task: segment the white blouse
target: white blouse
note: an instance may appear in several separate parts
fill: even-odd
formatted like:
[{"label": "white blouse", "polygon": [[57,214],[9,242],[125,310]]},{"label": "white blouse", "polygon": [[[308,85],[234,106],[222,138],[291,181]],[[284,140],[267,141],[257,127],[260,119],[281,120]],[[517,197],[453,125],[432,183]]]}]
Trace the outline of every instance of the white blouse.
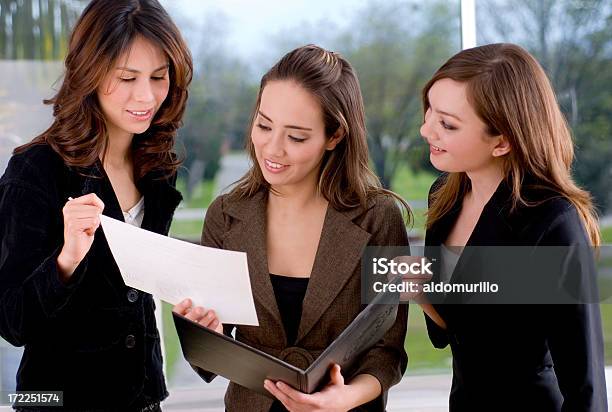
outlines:
[{"label": "white blouse", "polygon": [[129,224],[140,228],[144,217],[144,195],[131,209],[126,212],[124,210],[123,214],[125,222]]},{"label": "white blouse", "polygon": [[441,254],[440,275],[440,281],[445,283],[449,283],[451,279],[453,273],[461,255],[451,248],[441,244],[440,249]]}]

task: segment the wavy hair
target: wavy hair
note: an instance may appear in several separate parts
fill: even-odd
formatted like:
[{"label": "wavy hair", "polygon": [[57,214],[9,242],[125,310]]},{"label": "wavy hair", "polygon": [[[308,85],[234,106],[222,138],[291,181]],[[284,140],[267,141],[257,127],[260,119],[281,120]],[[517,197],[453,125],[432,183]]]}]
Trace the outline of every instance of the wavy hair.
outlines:
[{"label": "wavy hair", "polygon": [[71,33],[62,84],[55,96],[43,103],[53,105],[54,121],[48,129],[28,143],[15,149],[16,154],[33,145],[47,143],[61,156],[67,165],[81,169],[91,166],[104,154],[108,144],[108,135],[104,117],[97,96],[96,91],[122,55],[128,52],[135,38],[141,36],[161,48],[169,60],[170,89],[167,96],[147,130],[134,136],[132,147],[134,175],[137,180],[154,170],[166,175],[174,174],[181,163],[174,151],[177,128],[181,126],[193,70],[191,55],[178,29],[162,6],[155,0],[92,0],[84,10]]},{"label": "wavy hair", "polygon": [[[540,189],[550,191],[564,197],[575,206],[593,246],[600,246],[600,234],[591,195],[575,183],[571,175],[571,167],[574,157],[574,148],[569,128],[557,102],[553,89],[544,71],[535,58],[522,48],[514,44],[498,43],[464,50],[452,57],[439,69],[425,86],[422,93],[424,113],[429,109],[428,92],[436,81],[446,78],[466,84],[468,100],[486,126],[490,136],[504,135],[508,140],[512,149],[503,159],[504,177],[512,187],[513,211],[519,204],[530,206],[536,204],[525,197],[522,190],[525,180],[534,180]],[[447,213],[461,196],[469,189],[469,179],[464,172],[450,173],[443,183],[432,192],[431,204],[427,217],[428,228]]]}]

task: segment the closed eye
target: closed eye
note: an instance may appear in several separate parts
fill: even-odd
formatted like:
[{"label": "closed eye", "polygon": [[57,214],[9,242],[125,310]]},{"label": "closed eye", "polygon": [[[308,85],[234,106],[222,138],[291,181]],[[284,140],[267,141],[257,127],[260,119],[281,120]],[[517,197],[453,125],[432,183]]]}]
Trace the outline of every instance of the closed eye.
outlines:
[{"label": "closed eye", "polygon": [[300,143],[305,141],[307,139],[302,138],[299,138],[292,136],[289,135],[290,140],[292,140],[292,141]]},{"label": "closed eye", "polygon": [[444,129],[451,130],[456,130],[457,128],[449,124],[442,120],[441,119],[440,123]]},{"label": "closed eye", "polygon": [[271,128],[262,124],[257,124],[257,127],[262,130],[265,131],[270,131],[271,129]]}]

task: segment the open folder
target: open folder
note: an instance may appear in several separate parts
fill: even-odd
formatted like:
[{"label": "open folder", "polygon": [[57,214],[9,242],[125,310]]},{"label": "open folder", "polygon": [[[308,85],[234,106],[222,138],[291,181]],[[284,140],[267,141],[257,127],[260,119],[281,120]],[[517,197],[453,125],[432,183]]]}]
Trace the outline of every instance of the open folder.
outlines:
[{"label": "open folder", "polygon": [[[329,381],[329,371],[334,363],[339,364],[343,371],[350,371],[363,354],[380,340],[396,321],[398,296],[392,296],[390,301],[389,291],[377,295],[374,299],[305,371],[232,338],[208,329],[178,314],[173,313],[175,323],[184,356],[189,363],[202,369],[224,377],[233,382],[270,397],[273,396],[263,387],[264,379],[283,382],[304,393],[312,393]],[[383,303],[392,301],[396,304]]]}]

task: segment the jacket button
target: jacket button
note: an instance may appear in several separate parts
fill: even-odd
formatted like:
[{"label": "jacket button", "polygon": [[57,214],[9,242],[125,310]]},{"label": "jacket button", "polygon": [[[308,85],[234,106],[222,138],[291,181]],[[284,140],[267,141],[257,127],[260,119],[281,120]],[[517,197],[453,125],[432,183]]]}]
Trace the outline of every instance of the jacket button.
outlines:
[{"label": "jacket button", "polygon": [[135,303],[138,298],[139,294],[137,290],[133,289],[130,289],[127,293],[127,298],[130,303]]},{"label": "jacket button", "polygon": [[135,347],[136,343],[136,340],[134,336],[134,335],[130,335],[132,334],[126,336],[125,343],[126,348],[130,349]]}]

